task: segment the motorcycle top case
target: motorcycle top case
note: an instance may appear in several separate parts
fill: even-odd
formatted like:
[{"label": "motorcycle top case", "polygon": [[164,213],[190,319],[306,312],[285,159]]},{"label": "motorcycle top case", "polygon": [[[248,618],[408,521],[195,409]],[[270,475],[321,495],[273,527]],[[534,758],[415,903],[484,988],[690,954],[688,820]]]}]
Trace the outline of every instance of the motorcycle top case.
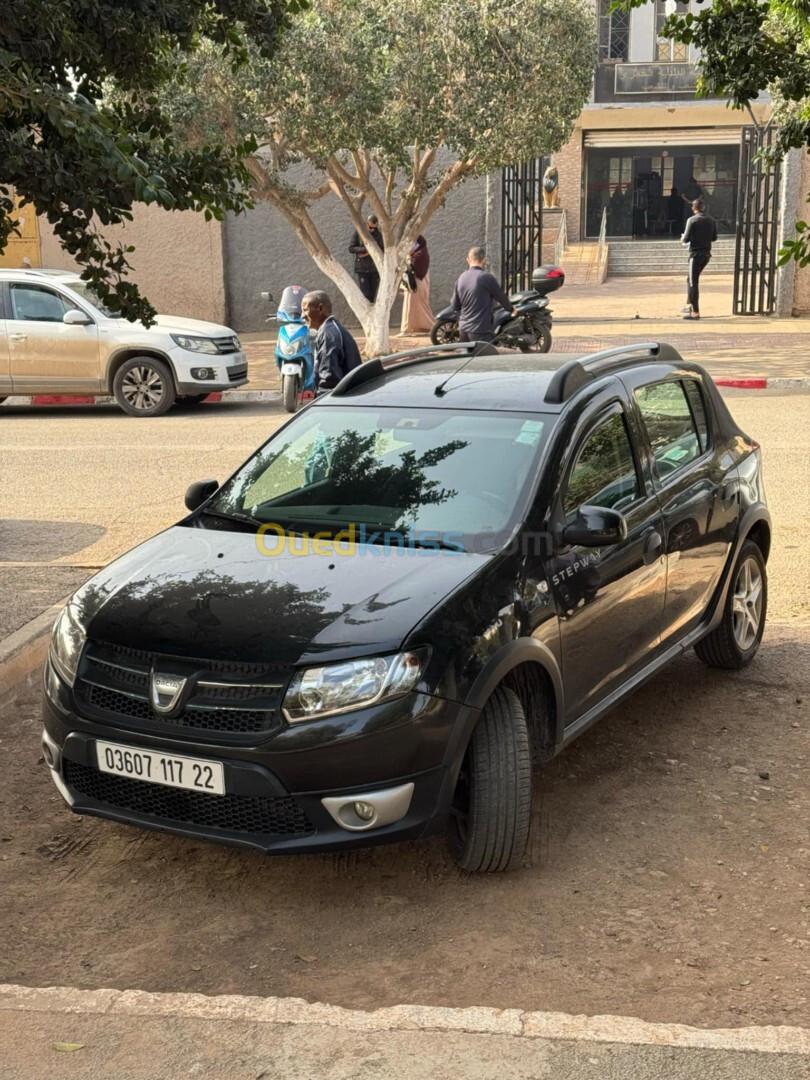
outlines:
[{"label": "motorcycle top case", "polygon": [[564,271],[558,266],[549,265],[535,268],[532,273],[532,288],[544,296],[561,288],[564,283],[565,277]]}]

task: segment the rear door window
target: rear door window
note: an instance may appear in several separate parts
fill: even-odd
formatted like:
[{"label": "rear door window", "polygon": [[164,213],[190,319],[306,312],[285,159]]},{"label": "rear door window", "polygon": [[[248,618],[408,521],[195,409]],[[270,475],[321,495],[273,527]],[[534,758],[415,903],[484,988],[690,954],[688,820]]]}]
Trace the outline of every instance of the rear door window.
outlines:
[{"label": "rear door window", "polygon": [[[702,453],[700,436],[682,382],[672,381],[636,388],[635,395],[651,445],[655,472],[659,479],[664,479],[687,466]],[[705,411],[703,421],[705,430]]]}]

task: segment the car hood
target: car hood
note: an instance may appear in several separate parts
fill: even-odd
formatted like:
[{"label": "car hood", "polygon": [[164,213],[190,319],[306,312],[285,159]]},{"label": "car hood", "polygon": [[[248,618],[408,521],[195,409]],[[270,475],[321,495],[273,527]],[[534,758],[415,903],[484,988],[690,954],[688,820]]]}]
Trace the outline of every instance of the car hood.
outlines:
[{"label": "car hood", "polygon": [[491,555],[421,550],[383,553],[372,545],[358,545],[355,555],[337,554],[332,543],[322,542],[323,554],[288,552],[272,557],[259,554],[255,534],[175,526],[121,557],[85,584],[74,597],[90,639],[169,655],[289,666],[328,654],[334,658],[398,650],[410,630],[446,595],[487,563]]},{"label": "car hood", "polygon": [[155,324],[164,331],[171,332],[191,333],[204,336],[236,336],[233,330],[223,325],[196,319],[184,318],[171,315],[157,315]]},{"label": "car hood", "polygon": [[112,319],[112,323],[116,323],[122,328],[126,328],[132,331],[133,327],[148,334],[152,329],[156,328],[165,333],[193,334],[198,336],[213,337],[237,336],[234,330],[224,325],[206,321],[170,315],[157,315],[153,327],[147,328],[141,323],[133,323],[120,319]]}]

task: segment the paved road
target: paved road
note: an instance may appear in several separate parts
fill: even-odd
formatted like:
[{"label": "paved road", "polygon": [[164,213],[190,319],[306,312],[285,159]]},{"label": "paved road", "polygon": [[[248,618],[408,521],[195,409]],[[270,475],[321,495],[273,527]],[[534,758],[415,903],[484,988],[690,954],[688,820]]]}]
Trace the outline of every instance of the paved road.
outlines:
[{"label": "paved road", "polygon": [[[0,517],[6,532],[0,532],[0,632],[10,632],[75,586],[80,578],[183,516],[183,492],[192,481],[210,477],[222,480],[287,417],[276,408],[260,405],[226,405],[211,406],[192,415],[174,414],[151,420],[127,418],[113,407],[76,407],[41,410],[4,407],[0,422],[0,459],[3,463],[3,482],[0,488]],[[772,604],[782,618],[809,617],[810,563],[801,557],[810,525],[810,507],[804,493],[810,488],[810,394],[763,391],[730,392],[727,398],[738,421],[763,444],[768,492],[775,521]],[[49,594],[45,596],[49,566],[54,568]]]}]

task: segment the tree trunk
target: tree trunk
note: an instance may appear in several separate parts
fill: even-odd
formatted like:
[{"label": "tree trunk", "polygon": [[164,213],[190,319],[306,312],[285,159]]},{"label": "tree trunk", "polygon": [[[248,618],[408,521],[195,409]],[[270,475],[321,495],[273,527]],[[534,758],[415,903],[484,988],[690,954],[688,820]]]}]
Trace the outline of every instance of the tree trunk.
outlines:
[{"label": "tree trunk", "polygon": [[355,278],[344,266],[333,257],[312,251],[313,259],[321,271],[332,280],[346,300],[361,326],[366,339],[364,351],[368,358],[391,352],[389,328],[391,311],[395,302],[402,276],[398,268],[404,261],[397,247],[379,254],[380,283],[375,304],[370,304],[362,294]]},{"label": "tree trunk", "polygon": [[391,312],[396,299],[401,280],[399,251],[396,247],[382,253],[380,272],[380,281],[375,305],[368,305],[368,316],[361,321],[366,338],[365,352],[368,358],[391,352],[389,331]]}]

